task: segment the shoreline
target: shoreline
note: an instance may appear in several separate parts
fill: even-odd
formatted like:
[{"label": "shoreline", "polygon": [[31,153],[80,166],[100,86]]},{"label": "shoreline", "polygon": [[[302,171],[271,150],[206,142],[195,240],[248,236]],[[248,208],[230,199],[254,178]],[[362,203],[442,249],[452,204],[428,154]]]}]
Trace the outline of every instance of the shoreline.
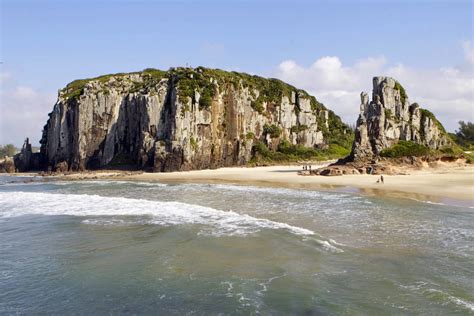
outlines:
[{"label": "shoreline", "polygon": [[[474,207],[474,166],[447,164],[436,168],[428,168],[420,170],[407,170],[407,175],[384,175],[385,184],[376,183],[379,176],[375,175],[303,176],[297,174],[301,169],[301,165],[286,165],[262,167],[229,167],[217,169],[182,171],[167,173],[152,173],[108,170],[92,171],[53,176],[42,176],[43,179],[64,181],[97,180],[115,180],[169,183],[210,183],[248,185],[267,187],[282,187],[286,188],[354,193],[369,196],[379,196],[417,200],[422,202],[446,204],[456,206],[465,206]],[[11,176],[20,176],[25,175],[42,177],[35,173],[18,173]],[[328,162],[321,162],[317,165],[313,163],[313,168],[326,166]]]}]

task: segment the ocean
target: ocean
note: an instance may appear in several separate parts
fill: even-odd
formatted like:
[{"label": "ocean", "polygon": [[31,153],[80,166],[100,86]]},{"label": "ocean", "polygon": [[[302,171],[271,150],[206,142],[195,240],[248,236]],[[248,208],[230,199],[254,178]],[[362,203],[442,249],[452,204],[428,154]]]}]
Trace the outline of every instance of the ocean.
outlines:
[{"label": "ocean", "polygon": [[432,315],[474,315],[474,208],[467,205],[445,205],[407,199],[361,195],[354,192],[274,188],[228,184],[158,183],[115,181],[29,181],[34,178],[0,176],[0,314],[66,314],[93,315],[114,314],[207,315],[394,315],[403,314]]}]

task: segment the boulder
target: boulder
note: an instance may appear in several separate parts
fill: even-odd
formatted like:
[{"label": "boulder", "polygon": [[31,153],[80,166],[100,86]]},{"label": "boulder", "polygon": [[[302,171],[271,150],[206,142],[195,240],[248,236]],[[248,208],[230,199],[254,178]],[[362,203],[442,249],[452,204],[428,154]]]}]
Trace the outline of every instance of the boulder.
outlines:
[{"label": "boulder", "polygon": [[15,166],[14,159],[10,157],[6,157],[2,159],[4,160],[0,160],[0,173],[13,173],[17,170],[15,170]]}]

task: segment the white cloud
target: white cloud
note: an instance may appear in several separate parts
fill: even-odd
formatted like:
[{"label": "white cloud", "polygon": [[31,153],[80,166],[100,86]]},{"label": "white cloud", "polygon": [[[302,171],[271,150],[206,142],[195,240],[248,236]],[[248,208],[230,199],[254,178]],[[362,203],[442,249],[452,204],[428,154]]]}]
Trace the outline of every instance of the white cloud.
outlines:
[{"label": "white cloud", "polygon": [[[4,87],[8,85],[2,85],[0,92],[0,144],[14,143],[17,146],[21,146],[25,137],[30,137],[30,142],[34,145],[39,145],[42,129],[48,117],[47,114],[52,110],[56,96],[53,94],[39,92],[31,87],[21,86],[8,82],[9,89]],[[6,80],[13,79],[10,75]]]},{"label": "white cloud", "polygon": [[474,63],[474,48],[471,41],[464,41],[463,44],[464,55],[467,62],[471,64],[472,66]]},{"label": "white cloud", "polygon": [[307,91],[314,95],[329,108],[333,110],[348,123],[355,124],[359,110],[360,100],[360,91],[372,92],[372,76],[391,76],[398,80],[405,88],[411,102],[415,102],[435,113],[448,130],[456,130],[459,120],[474,120],[474,50],[470,41],[465,41],[463,45],[465,61],[461,66],[427,70],[400,64],[390,64],[383,56],[366,58],[358,61],[351,65],[344,65],[337,56],[325,56],[318,59],[310,66],[305,67],[292,60],[283,61],[277,68],[274,75],[279,78]]},{"label": "white cloud", "polygon": [[8,72],[3,72],[3,70],[0,74],[0,84],[2,84],[12,78],[11,74]]}]

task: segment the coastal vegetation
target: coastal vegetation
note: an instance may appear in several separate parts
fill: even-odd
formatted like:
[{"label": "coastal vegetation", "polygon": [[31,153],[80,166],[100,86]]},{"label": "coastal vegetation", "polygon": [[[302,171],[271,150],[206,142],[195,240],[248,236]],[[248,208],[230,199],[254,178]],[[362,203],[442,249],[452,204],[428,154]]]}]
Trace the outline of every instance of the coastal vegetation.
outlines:
[{"label": "coastal vegetation", "polygon": [[470,151],[474,150],[474,123],[470,122],[459,121],[459,126],[458,130],[454,133],[449,134],[453,141],[464,150],[466,151]]},{"label": "coastal vegetation", "polygon": [[7,144],[3,146],[0,145],[0,159],[3,158],[7,157],[5,156],[12,157],[16,154],[17,150],[15,146],[12,144]]},{"label": "coastal vegetation", "polygon": [[463,153],[461,149],[456,145],[452,146],[448,146],[441,148],[437,150],[431,149],[426,146],[412,141],[408,141],[400,140],[395,144],[390,147],[385,149],[380,152],[381,157],[391,158],[410,157],[429,156],[427,155],[433,156],[456,157],[461,156]]},{"label": "coastal vegetation", "polygon": [[424,156],[430,154],[430,149],[423,145],[410,141],[405,141],[401,140],[390,147],[385,149],[380,152],[380,156],[384,157],[395,158],[410,156]]},{"label": "coastal vegetation", "polygon": [[313,148],[304,146],[300,144],[292,144],[286,140],[282,140],[275,151],[268,148],[262,141],[258,141],[254,146],[254,155],[249,164],[264,163],[274,163],[276,162],[281,163],[290,162],[307,161],[309,160],[320,161],[340,158],[350,154],[350,149],[334,143],[328,145],[323,148]]}]

